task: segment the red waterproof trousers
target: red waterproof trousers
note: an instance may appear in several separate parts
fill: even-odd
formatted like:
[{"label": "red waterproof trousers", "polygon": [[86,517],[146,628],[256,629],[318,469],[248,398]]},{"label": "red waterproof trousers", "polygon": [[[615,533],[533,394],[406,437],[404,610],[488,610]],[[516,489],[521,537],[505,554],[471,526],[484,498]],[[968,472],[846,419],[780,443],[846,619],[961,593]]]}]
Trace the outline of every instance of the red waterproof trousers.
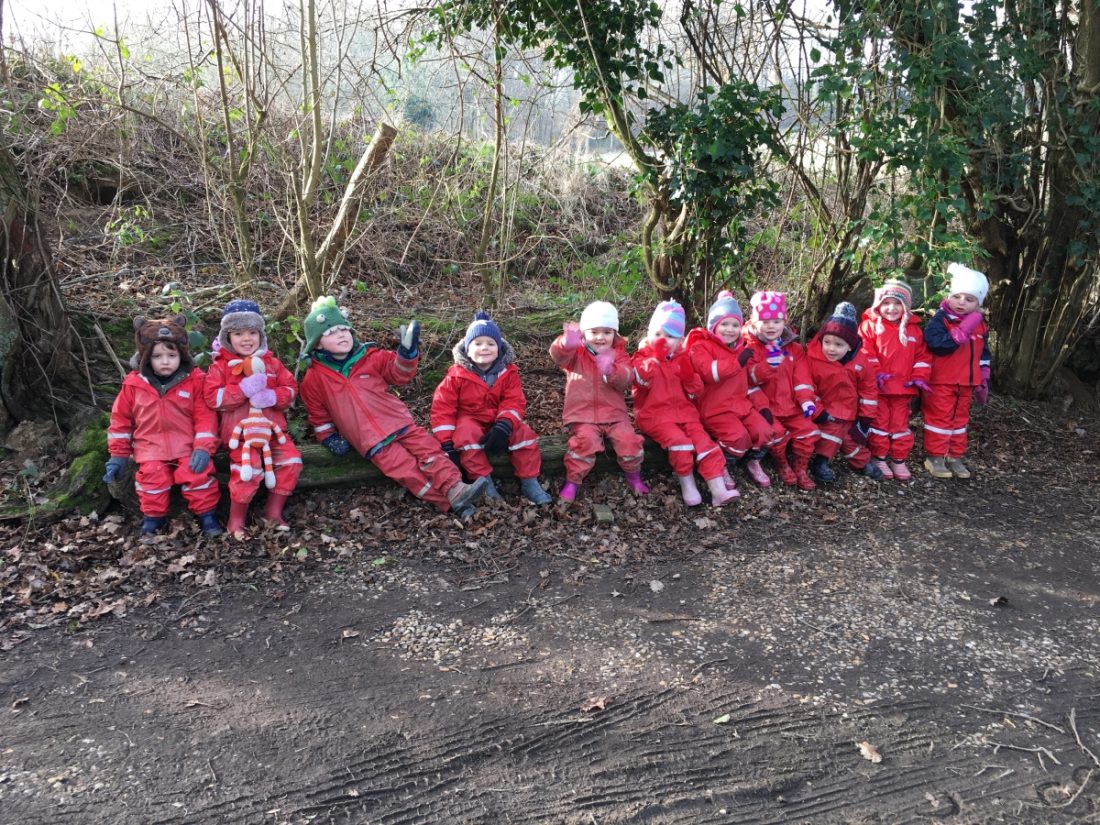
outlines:
[{"label": "red waterproof trousers", "polygon": [[566,480],[579,485],[593,468],[596,454],[604,451],[606,442],[610,442],[620,467],[625,473],[640,472],[643,456],[643,437],[634,430],[629,420],[606,424],[574,423],[566,427],[570,434],[564,459]]}]

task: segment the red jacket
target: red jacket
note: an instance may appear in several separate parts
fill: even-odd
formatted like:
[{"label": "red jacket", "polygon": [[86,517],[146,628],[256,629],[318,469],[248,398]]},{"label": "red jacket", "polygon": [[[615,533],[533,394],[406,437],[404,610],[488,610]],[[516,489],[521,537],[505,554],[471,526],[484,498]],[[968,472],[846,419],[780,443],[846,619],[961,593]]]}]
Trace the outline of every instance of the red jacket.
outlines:
[{"label": "red jacket", "polygon": [[632,385],[633,375],[630,359],[623,339],[616,335],[611,351],[616,356],[611,375],[600,375],[596,366],[596,358],[583,343],[573,350],[564,349],[561,335],[551,344],[549,352],[553,362],[567,373],[562,417],[565,424],[578,423],[603,424],[630,421],[624,394]]},{"label": "red jacket", "polygon": [[389,391],[389,385],[407,385],[416,375],[417,359],[403,359],[394,352],[363,344],[341,365],[319,356],[312,360],[303,377],[301,385],[302,400],[317,441],[321,442],[335,434],[342,435],[357,452],[366,456],[372,448],[400,429],[416,423],[405,404]]},{"label": "red jacket", "polygon": [[988,327],[983,319],[972,332],[969,340],[963,345],[957,345],[950,336],[950,328],[958,325],[962,319],[948,312],[942,306],[924,328],[924,337],[927,347],[933,356],[930,383],[969,386],[977,386],[982,383],[981,368],[990,366],[991,358],[987,343]]},{"label": "red jacket", "polygon": [[518,368],[514,362],[514,353],[507,341],[502,341],[497,360],[487,373],[482,373],[467,356],[462,341],[455,345],[453,353],[456,362],[448,371],[434,393],[431,408],[431,420],[432,432],[441,443],[452,440],[458,417],[470,417],[487,427],[500,418],[509,418],[513,424],[524,421],[526,409],[526,401]]},{"label": "red jacket", "polygon": [[644,430],[658,424],[700,421],[699,413],[690,396],[702,390],[702,383],[692,368],[691,380],[685,385],[681,377],[681,364],[685,363],[690,367],[690,359],[682,350],[671,358],[659,359],[651,344],[647,343],[637,350],[632,359],[634,382],[632,389],[635,418],[638,428]]},{"label": "red jacket", "polygon": [[[205,402],[219,413],[219,432],[222,443],[228,443],[238,422],[248,416],[249,406],[248,399],[239,388],[239,383],[244,376],[228,363],[241,357],[223,348],[217,352],[207,374],[204,391]],[[287,424],[284,411],[291,406],[298,392],[298,386],[293,376],[270,351],[264,350],[261,356],[264,362],[267,379],[267,386],[275,391],[276,405],[264,409],[265,416],[287,433]]]},{"label": "red jacket", "polygon": [[113,405],[108,432],[108,450],[112,457],[133,457],[138,464],[150,461],[173,461],[188,457],[194,449],[202,449],[212,455],[218,447],[216,432],[216,415],[203,399],[204,374],[201,369],[193,368],[187,375],[170,384],[163,390],[136,370],[128,374]]},{"label": "red jacket", "polygon": [[908,314],[905,329],[906,342],[902,342],[899,330],[900,322],[892,322],[882,317],[872,308],[864,312],[859,329],[859,334],[868,357],[878,361],[877,374],[891,374],[882,389],[882,395],[916,395],[919,391],[914,387],[905,387],[906,382],[916,380],[929,381],[932,357],[925,344],[919,319]]},{"label": "red jacket", "polygon": [[[703,390],[696,396],[695,401],[703,419],[730,412],[741,418],[756,409],[750,399],[749,371],[754,365],[755,355],[743,368],[738,359],[746,347],[742,339],[729,346],[716,335],[703,328],[695,328],[688,333],[685,343],[685,349],[703,383]],[[758,394],[762,393],[758,387],[751,387]]]},{"label": "red jacket", "polygon": [[786,328],[778,343],[786,356],[777,368],[770,368],[767,362],[767,344],[750,331],[743,332],[742,337],[747,345],[753,348],[755,360],[750,368],[750,380],[755,382],[764,390],[765,399],[755,395],[751,399],[758,409],[770,408],[774,415],[783,417],[802,414],[801,404],[805,402],[815,402],[815,390],[802,346],[795,341],[794,333]]},{"label": "red jacket", "polygon": [[834,418],[850,422],[862,418],[874,418],[878,404],[878,394],[874,364],[861,346],[838,361],[829,361],[823,353],[820,334],[809,343],[806,360],[819,397],[816,403],[819,412],[826,411]]}]

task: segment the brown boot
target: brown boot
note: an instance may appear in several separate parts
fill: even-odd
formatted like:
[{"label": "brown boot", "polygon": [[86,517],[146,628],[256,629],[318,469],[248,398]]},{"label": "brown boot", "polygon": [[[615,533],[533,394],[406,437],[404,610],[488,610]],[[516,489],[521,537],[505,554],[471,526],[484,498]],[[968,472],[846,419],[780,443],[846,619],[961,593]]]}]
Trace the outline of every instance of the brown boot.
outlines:
[{"label": "brown boot", "polygon": [[816,489],[816,484],[808,473],[808,469],[811,456],[795,456],[793,472],[795,474],[797,486],[803,490],[812,490]]},{"label": "brown boot", "polygon": [[267,496],[263,512],[261,518],[267,526],[273,527],[279,531],[289,531],[290,527],[283,517],[282,511],[289,495],[270,493]]},{"label": "brown boot", "polygon": [[234,539],[240,540],[246,538],[247,534],[245,527],[249,502],[243,502],[231,501],[229,518],[226,527],[226,532],[230,534]]}]

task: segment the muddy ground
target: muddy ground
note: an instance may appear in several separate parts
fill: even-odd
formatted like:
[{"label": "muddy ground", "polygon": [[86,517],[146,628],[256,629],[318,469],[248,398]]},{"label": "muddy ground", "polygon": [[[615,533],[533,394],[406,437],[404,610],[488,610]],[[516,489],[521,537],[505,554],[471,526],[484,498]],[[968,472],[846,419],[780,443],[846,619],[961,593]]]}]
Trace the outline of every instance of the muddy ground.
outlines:
[{"label": "muddy ground", "polygon": [[[666,479],[645,502],[629,499],[617,478],[606,478],[568,512],[536,512],[515,502],[484,509],[467,528],[376,491],[313,493],[290,508],[299,531],[236,551],[227,543],[199,543],[189,524],[148,557],[137,551],[135,519],[117,516],[108,551],[82,574],[145,567],[145,579],[125,573],[126,608],[72,617],[29,590],[6,602],[0,690],[0,819],[5,823],[873,823],[1100,822],[1100,474],[1095,467],[1100,421],[1066,421],[1057,410],[1001,402],[976,416],[973,482],[878,483],[845,473],[831,492],[745,490],[736,507],[684,513]],[[74,523],[4,534],[8,571],[22,557],[93,528]],[[594,499],[612,505],[617,524],[597,526],[587,507]]]}]

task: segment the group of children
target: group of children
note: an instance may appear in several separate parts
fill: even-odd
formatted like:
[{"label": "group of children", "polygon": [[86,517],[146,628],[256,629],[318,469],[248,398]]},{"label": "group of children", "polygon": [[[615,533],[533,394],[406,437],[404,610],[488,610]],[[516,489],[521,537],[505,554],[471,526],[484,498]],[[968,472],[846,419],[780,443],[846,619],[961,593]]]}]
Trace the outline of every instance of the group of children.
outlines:
[{"label": "group of children", "polygon": [[[641,476],[644,433],[665,449],[687,506],[702,503],[695,472],[705,480],[713,506],[722,505],[740,496],[730,467],[739,466],[761,488],[772,484],[761,460],[770,454],[780,481],[809,491],[836,478],[829,462],[838,454],[869,478],[911,479],[906,461],[915,442],[909,424],[911,400],[921,394],[927,470],[936,478],[971,477],[963,461],[971,400],[985,401],[989,385],[988,331],[981,310],[989,285],[983,273],[952,263],[949,295],[923,328],[911,312],[912,292],[903,281],[887,280],[859,324],[853,305],[841,302],[805,348],[788,322],[784,293],[757,291],[747,323],[734,295],[724,290],[709,309],[705,326],[686,332],[684,308],[672,301],[660,302],[633,357],[628,354],[614,305],[594,301],[550,345],[550,357],[566,374],[563,420],[568,436],[560,500],[573,502],[608,441],[629,486],[639,496],[649,491]],[[360,341],[333,297],[317,299],[304,323],[306,369],[300,394],[316,439],[337,457],[354,449],[408,491],[443,511],[468,516],[482,497],[499,498],[488,456],[507,453],[525,498],[539,506],[552,500],[538,482],[541,460],[537,435],[525,421],[526,400],[514,351],[487,313],[479,312],[453,350],[454,362],[432,396],[430,433],[416,423],[407,406],[388,389],[409,383],[417,373],[420,325],[402,326],[396,351]],[[225,306],[208,374],[193,365],[182,318],[135,321],[136,353],[112,412],[105,482],[116,481],[132,459],[139,463],[135,483],[143,515],[142,534],[155,534],[167,520],[170,487],[178,485],[205,535],[223,532],[215,514],[220,494],[210,458],[220,443],[229,447],[229,533],[244,537],[249,504],[263,482],[269,488],[259,521],[277,529],[289,529],[282,512],[301,470],[302,456],[287,435],[285,413],[299,393],[294,377],[267,347],[264,320],[256,303],[239,299]],[[633,399],[633,423],[625,400],[628,389]]]}]

